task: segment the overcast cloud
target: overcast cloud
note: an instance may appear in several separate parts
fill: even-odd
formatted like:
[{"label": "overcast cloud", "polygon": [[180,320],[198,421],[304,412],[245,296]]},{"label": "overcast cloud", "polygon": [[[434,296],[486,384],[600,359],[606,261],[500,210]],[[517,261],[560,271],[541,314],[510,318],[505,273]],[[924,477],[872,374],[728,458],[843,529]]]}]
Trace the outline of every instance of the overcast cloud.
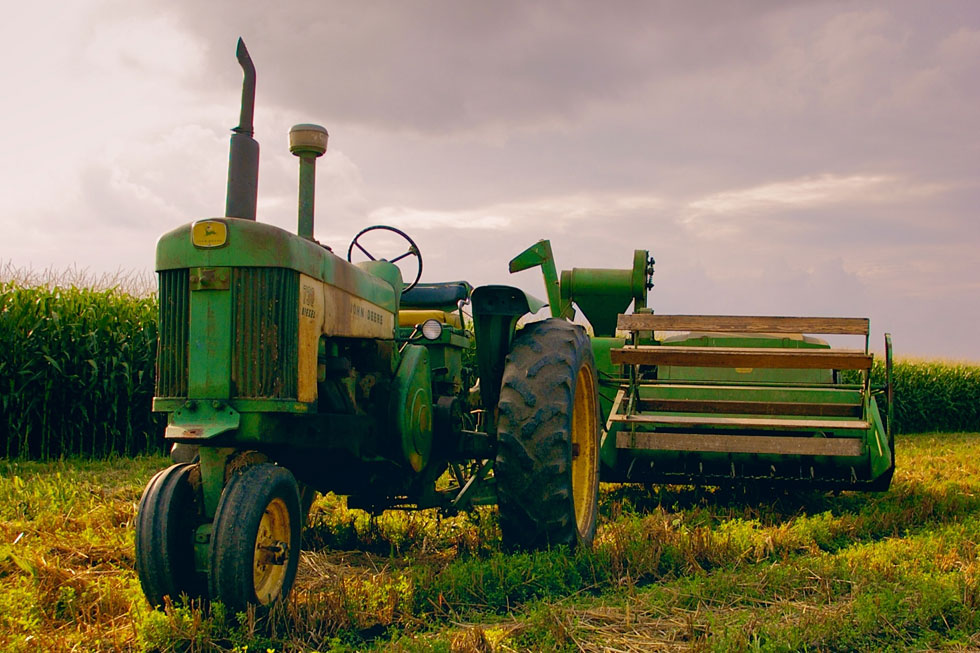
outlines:
[{"label": "overcast cloud", "polygon": [[535,271],[507,276],[507,260],[539,238],[551,238],[560,267],[627,267],[634,248],[649,248],[658,262],[651,302],[658,312],[870,316],[876,343],[891,330],[899,353],[980,360],[980,222],[980,5],[975,2],[458,2],[292,2],[273,9],[268,2],[78,0],[13,4],[0,27],[0,115],[5,129],[0,154],[0,258],[19,266],[151,270],[156,236],[182,223],[223,212],[228,131],[237,121],[241,74],[234,57],[235,39],[243,35],[258,69],[256,136],[261,144],[260,219],[295,230],[296,160],[286,152],[286,132],[294,122],[320,122],[331,132],[330,151],[319,161],[316,236],[340,251],[363,226],[386,222],[410,232],[422,248],[426,281],[462,278],[478,283],[514,283],[543,296],[543,285]]}]

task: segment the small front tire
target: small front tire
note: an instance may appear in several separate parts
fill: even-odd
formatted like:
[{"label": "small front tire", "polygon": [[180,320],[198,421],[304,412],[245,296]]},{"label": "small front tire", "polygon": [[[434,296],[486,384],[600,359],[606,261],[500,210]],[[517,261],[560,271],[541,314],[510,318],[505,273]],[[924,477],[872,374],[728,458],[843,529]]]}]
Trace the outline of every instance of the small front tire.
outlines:
[{"label": "small front tire", "polygon": [[295,579],[299,558],[302,515],[297,481],[287,469],[268,463],[253,465],[233,473],[221,495],[213,525],[210,555],[210,592],[212,600],[219,600],[232,612],[245,611],[251,604],[263,610],[287,596]]},{"label": "small front tire", "polygon": [[158,607],[163,605],[165,596],[176,601],[183,593],[194,599],[204,594],[206,586],[202,575],[195,570],[194,539],[196,528],[202,521],[200,513],[202,503],[199,490],[192,481],[193,475],[198,472],[198,466],[190,464],[175,464],[155,474],[147,485],[141,498],[136,518],[135,547],[136,569],[144,593],[151,606]]}]

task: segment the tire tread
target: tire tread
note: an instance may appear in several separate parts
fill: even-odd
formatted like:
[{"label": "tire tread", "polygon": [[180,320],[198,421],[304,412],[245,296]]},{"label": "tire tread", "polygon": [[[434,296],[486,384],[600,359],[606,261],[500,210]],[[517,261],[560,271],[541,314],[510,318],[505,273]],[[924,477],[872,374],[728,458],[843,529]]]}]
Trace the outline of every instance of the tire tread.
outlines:
[{"label": "tire tread", "polygon": [[595,378],[595,365],[590,342],[582,327],[555,318],[529,324],[518,335],[506,360],[498,411],[498,448],[495,468],[501,529],[507,549],[536,549],[559,545],[574,547],[580,544],[590,544],[595,524],[586,538],[581,538],[576,524],[571,481],[571,451],[572,413],[577,375],[582,366],[588,366]]}]

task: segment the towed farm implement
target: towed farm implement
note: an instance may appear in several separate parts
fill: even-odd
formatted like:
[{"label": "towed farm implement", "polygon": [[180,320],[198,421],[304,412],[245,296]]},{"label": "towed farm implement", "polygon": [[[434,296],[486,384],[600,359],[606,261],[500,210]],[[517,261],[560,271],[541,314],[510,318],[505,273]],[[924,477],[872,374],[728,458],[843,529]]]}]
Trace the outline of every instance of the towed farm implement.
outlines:
[{"label": "towed farm implement", "polygon": [[[295,125],[290,132],[290,151],[300,159],[297,234],[257,221],[258,143],[251,137],[256,73],[242,41],[237,52],[244,74],[240,122],[231,138],[225,215],[186,224],[160,237],[157,247],[160,325],[154,410],[168,414],[166,433],[174,464],[151,478],[141,498],[136,523],[136,567],[144,593],[154,607],[181,596],[221,601],[233,611],[267,608],[288,595],[297,571],[302,528],[316,491],[346,495],[349,506],[370,510],[433,508],[450,513],[496,503],[505,547],[589,546],[595,536],[600,472],[602,480],[707,484],[806,483],[819,487],[885,489],[894,467],[893,443],[872,396],[867,320],[656,316],[646,307],[654,264],[646,251],[637,250],[628,269],[574,269],[557,274],[549,242],[541,240],[510,262],[511,272],[541,266],[548,303],[509,285],[472,286],[464,281],[421,283],[422,253],[407,233],[379,224],[357,233],[343,258],[314,239],[315,161],[327,150],[327,130],[314,124]],[[864,351],[840,351],[802,333],[865,335]],[[391,236],[404,242],[394,255],[381,257],[376,236]],[[837,370],[858,370],[860,383],[843,383]],[[577,308],[588,319],[594,333],[571,321]],[[518,325],[548,305],[552,317]],[[472,325],[462,313],[470,305]]]},{"label": "towed farm implement", "polygon": [[[511,272],[541,266],[554,317],[573,317],[575,303],[593,327],[592,345],[598,369],[602,421],[600,477],[602,481],[689,484],[721,486],[752,484],[804,488],[886,490],[894,470],[894,441],[890,429],[892,349],[890,335],[885,336],[886,386],[874,388],[869,380],[874,356],[869,350],[869,319],[861,318],[692,315],[656,315],[646,306],[654,264],[647,251],[636,250],[632,268],[619,270],[577,268],[557,274],[549,241],[540,241],[510,262]],[[806,334],[859,337],[861,349],[831,348],[824,340]],[[883,395],[887,409],[882,417],[875,396]],[[843,379],[842,370],[859,376],[857,383]]]},{"label": "towed farm implement", "polygon": [[[835,489],[887,490],[894,468],[894,442],[887,417],[882,419],[869,381],[873,355],[867,349],[869,321],[862,318],[822,318],[636,314],[619,316],[619,327],[631,335],[623,347],[611,351],[611,362],[625,366],[628,380],[618,389],[607,423],[617,454],[605,479],[720,485],[756,483]],[[835,349],[801,333],[863,335],[864,349]],[[887,403],[890,407],[891,343],[886,335]],[[859,371],[860,383],[841,383],[840,370]],[[679,330],[692,331],[658,340],[645,334]]]}]

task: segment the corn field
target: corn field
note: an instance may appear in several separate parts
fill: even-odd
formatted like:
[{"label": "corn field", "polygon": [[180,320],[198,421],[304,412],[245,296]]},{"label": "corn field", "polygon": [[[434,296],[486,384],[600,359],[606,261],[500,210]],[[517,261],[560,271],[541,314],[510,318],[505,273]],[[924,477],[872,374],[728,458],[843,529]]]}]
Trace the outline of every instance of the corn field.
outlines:
[{"label": "corn field", "polygon": [[[79,455],[96,458],[163,451],[164,417],[151,412],[155,367],[158,310],[156,296],[145,291],[149,285],[145,279],[112,278],[92,281],[76,274],[52,281],[33,275],[13,275],[5,267],[0,284],[0,457],[28,459],[48,459]],[[893,428],[895,433],[948,432],[980,432],[980,366],[965,363],[898,359],[894,365],[895,404]],[[884,365],[877,359],[872,372],[872,384],[885,384]]]},{"label": "corn field", "polygon": [[[909,359],[898,359],[893,364],[894,403],[893,432],[905,434],[932,432],[980,432],[980,365],[958,362]],[[871,375],[872,386],[884,386],[886,382],[886,370],[882,360],[876,356]],[[844,380],[857,381],[857,373],[845,372]],[[885,404],[884,396],[879,395],[878,400],[880,409],[884,416]]]},{"label": "corn field", "polygon": [[16,281],[0,281],[0,413],[0,455],[10,458],[50,459],[73,455],[100,457],[158,451],[162,448],[162,416],[151,414],[157,332],[157,304],[154,296],[136,297],[115,288],[100,290],[76,287],[26,286]]}]

